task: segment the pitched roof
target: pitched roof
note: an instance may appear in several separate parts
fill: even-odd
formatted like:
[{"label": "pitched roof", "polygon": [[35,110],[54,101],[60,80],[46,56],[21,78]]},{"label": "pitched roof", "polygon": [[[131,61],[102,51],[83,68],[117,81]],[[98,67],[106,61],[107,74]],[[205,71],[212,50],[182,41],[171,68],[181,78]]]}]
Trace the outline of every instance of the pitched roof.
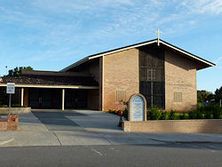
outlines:
[{"label": "pitched roof", "polygon": [[[108,55],[114,53],[119,52],[130,49],[135,48],[141,47],[144,46],[153,44],[158,43],[158,39],[155,39],[147,41],[138,43],[131,45],[126,46],[115,49],[110,50],[103,52],[98,53],[91,55],[88,56],[72,64],[61,70],[61,72],[63,72],[67,71],[84,63],[88,61],[99,57]],[[194,60],[204,64],[205,65],[201,68],[198,69],[202,69],[203,68],[215,66],[215,64],[209,61],[191,53],[187,51],[169,43],[163,40],[159,39],[159,42],[160,46],[164,46],[172,49],[180,53],[185,56],[190,58]]]},{"label": "pitched roof", "polygon": [[67,85],[74,86],[72,85],[91,86],[98,86],[98,84],[94,79],[92,76],[86,74],[78,73],[69,73],[51,72],[33,71],[29,71],[31,72],[26,72],[21,75],[22,76],[13,77],[8,76],[2,77],[2,79],[1,84],[5,84],[9,82],[16,83],[14,84],[21,85],[49,85],[53,86],[58,85]]},{"label": "pitched roof", "polygon": [[91,74],[83,72],[65,72],[53,71],[49,71],[33,70],[22,70],[22,76],[31,76],[35,75],[36,76],[61,76],[65,77],[63,76],[70,77],[91,77]]}]

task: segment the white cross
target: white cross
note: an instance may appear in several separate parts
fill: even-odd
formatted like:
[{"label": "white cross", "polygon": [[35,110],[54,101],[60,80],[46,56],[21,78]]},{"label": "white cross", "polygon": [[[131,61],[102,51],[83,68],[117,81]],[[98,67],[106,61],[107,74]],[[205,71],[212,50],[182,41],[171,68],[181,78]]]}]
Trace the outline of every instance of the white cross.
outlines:
[{"label": "white cross", "polygon": [[159,27],[156,32],[157,36],[157,43],[159,47],[160,41],[160,34],[162,33],[159,29]]}]

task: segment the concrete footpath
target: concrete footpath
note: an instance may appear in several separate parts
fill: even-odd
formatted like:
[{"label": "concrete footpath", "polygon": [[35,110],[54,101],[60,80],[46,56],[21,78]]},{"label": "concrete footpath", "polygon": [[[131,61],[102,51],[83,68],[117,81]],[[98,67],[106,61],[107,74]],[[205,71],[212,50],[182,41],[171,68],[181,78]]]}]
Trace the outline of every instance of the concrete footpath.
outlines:
[{"label": "concrete footpath", "polygon": [[50,146],[83,145],[109,145],[132,144],[143,144],[156,145],[170,143],[217,143],[222,144],[222,134],[162,134],[130,133],[125,133],[119,128],[117,126],[119,120],[118,116],[98,111],[78,110],[73,111],[68,111],[64,112],[58,111],[34,111],[31,113],[25,114],[21,114],[19,120],[20,118],[19,131],[4,131],[0,132],[0,147],[31,146]]}]

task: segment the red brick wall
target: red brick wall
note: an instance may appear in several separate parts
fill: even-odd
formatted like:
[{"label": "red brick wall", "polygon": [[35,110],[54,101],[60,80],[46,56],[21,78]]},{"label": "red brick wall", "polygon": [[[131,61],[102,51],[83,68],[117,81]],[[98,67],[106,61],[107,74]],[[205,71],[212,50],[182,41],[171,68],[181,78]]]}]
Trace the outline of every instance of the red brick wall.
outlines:
[{"label": "red brick wall", "polygon": [[138,132],[157,133],[222,133],[222,120],[159,120],[157,121],[143,121],[139,122],[125,121],[124,124],[124,131],[127,132]]},{"label": "red brick wall", "polygon": [[116,98],[116,95],[117,91],[122,93],[125,92],[125,99],[127,102],[131,95],[135,93],[139,93],[139,67],[138,50],[136,49],[131,49],[124,51],[105,56],[102,58],[104,58],[103,63],[103,77],[104,75],[103,82],[103,111],[107,111],[111,109],[118,109],[119,105],[119,103]]},{"label": "red brick wall", "polygon": [[[185,58],[177,53],[166,51],[165,54],[165,109],[169,111],[171,110],[182,111],[187,111],[195,108],[197,103],[197,99],[196,80],[196,67],[194,63],[190,60]],[[178,93],[182,95],[182,101],[177,101],[174,96]]]}]

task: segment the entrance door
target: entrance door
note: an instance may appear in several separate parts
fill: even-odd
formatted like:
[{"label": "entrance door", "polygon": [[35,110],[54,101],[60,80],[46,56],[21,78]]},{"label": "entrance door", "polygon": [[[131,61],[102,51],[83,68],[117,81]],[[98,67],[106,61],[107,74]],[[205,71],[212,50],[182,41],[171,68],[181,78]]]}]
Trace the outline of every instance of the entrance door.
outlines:
[{"label": "entrance door", "polygon": [[29,105],[31,108],[38,109],[61,109],[61,95],[62,93],[60,89],[48,89],[32,88],[29,92]]},{"label": "entrance door", "polygon": [[88,91],[86,90],[80,90],[68,89],[70,90],[66,90],[65,97],[65,108],[68,109],[87,109],[88,105],[87,106],[88,100]]}]

